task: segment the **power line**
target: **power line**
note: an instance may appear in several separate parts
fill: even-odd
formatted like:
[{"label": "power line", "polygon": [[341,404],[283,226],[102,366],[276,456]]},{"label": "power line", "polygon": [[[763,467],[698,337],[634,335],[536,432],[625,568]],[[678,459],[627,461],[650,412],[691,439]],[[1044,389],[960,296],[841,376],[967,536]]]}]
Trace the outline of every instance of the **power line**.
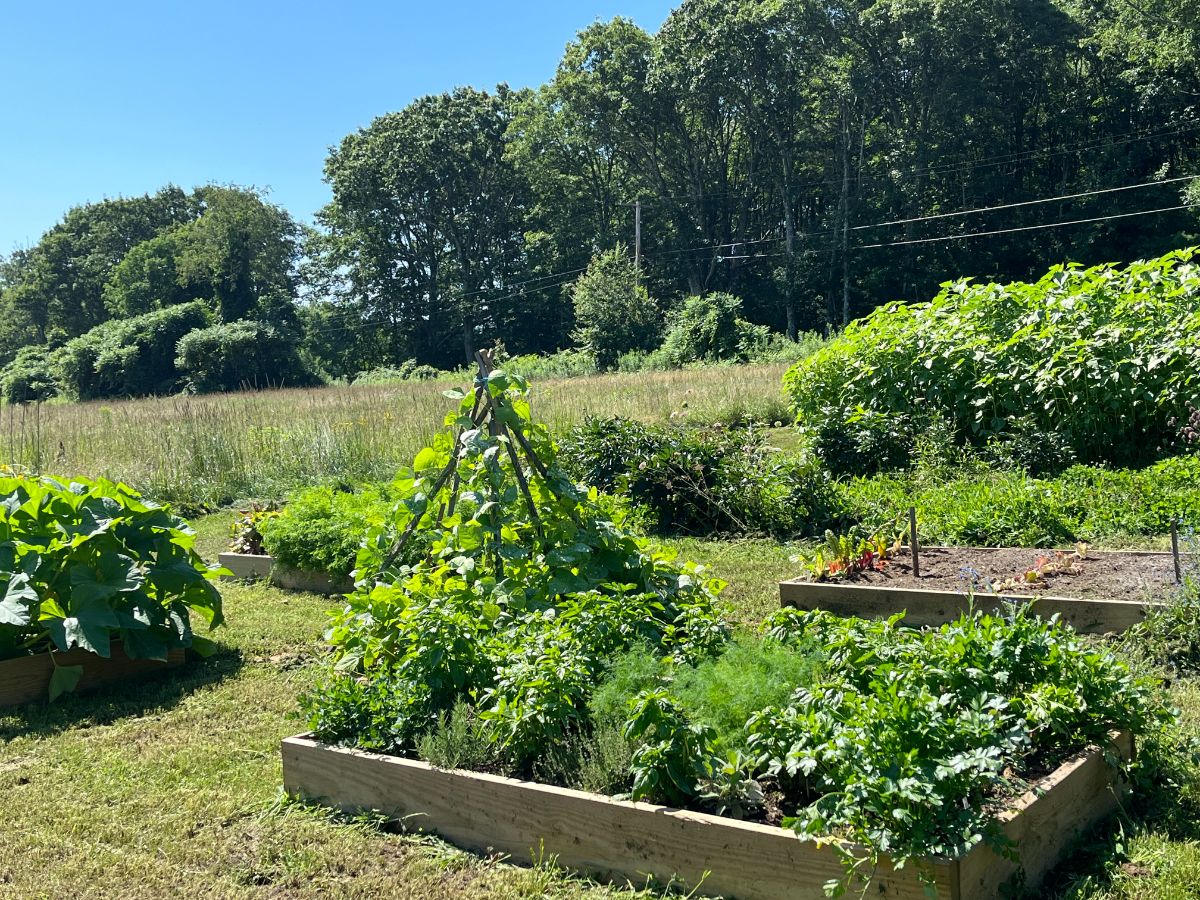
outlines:
[{"label": "power line", "polygon": [[[1168,179],[1094,190],[985,207],[860,225],[849,227],[850,232],[904,224],[912,224],[1023,207],[1048,203],[1167,185],[1184,181],[1200,179],[1200,175],[1189,174]],[[784,241],[784,237],[777,236],[768,238],[724,242],[719,244],[675,250],[654,254],[658,257],[703,250],[717,251],[724,247],[735,247],[765,243],[778,243]],[[838,233],[834,230],[819,232],[811,232],[798,235],[803,240],[831,236]]]},{"label": "power line", "polygon": [[[898,172],[896,176],[905,178],[933,174],[944,174],[970,169],[995,167],[1036,158],[1051,158],[1063,155],[1110,147],[1116,147],[1144,140],[1152,140],[1184,134],[1200,129],[1200,120],[1160,130],[1143,133],[1129,132],[1112,140],[1105,140],[1068,145],[1052,146],[991,156],[972,161],[949,162]],[[691,202],[696,203],[715,199],[752,197],[758,195],[740,191],[728,191],[697,197],[690,195],[655,195],[657,199]],[[792,186],[797,189],[843,183],[841,177],[806,182]],[[850,179],[850,184],[887,177],[881,174],[859,174]],[[643,198],[643,206],[648,204]]]},{"label": "power line", "polygon": [[863,230],[880,227],[914,223],[981,213],[1086,197],[1147,188],[1200,178],[1198,175],[1186,175],[1173,178],[1122,186],[1017,202],[989,207],[984,207],[912,218],[894,220],[866,225],[854,226],[849,230]]},{"label": "power line", "polygon": [[938,242],[1004,234],[1091,223],[1197,208],[1200,204],[1192,203],[1168,207],[1051,223],[1047,223],[995,230],[908,240],[858,245],[853,249],[868,249]]}]

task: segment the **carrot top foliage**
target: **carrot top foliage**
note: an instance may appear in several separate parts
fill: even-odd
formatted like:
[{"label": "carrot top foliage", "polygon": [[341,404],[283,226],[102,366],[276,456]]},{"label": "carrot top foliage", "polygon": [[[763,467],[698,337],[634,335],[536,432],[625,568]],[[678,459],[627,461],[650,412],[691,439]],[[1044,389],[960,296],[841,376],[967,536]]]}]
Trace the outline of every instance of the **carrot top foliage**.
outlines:
[{"label": "carrot top foliage", "polygon": [[1195,261],[1199,248],[1190,248],[1124,267],[1055,266],[1037,283],[974,284],[966,280],[945,284],[941,293],[927,304],[891,304],[850,325],[838,339],[792,368],[783,379],[799,422],[818,435],[818,448],[841,444],[885,448],[902,445],[933,417],[944,417],[962,440],[977,444],[1035,433],[1064,443],[1079,461],[1134,463],[1158,455],[1174,438],[1170,424],[1200,392],[1200,268]]}]

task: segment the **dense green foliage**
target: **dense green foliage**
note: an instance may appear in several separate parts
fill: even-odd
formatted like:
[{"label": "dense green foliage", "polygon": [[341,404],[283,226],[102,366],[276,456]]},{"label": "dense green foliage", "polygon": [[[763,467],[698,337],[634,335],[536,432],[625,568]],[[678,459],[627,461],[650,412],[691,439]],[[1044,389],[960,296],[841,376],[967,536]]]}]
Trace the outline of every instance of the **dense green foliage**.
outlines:
[{"label": "dense green foliage", "polygon": [[290,387],[311,385],[318,380],[300,357],[297,341],[291,333],[268,322],[248,320],[239,320],[190,331],[178,341],[176,366],[186,376],[189,389],[198,392],[232,391],[286,386]]},{"label": "dense green foliage", "polygon": [[[1113,260],[1155,255],[1196,241],[1196,214],[1185,209],[1049,229],[1006,230],[1180,205],[1181,183],[923,222],[923,217],[1178,177],[1197,170],[1200,27],[1188,0],[1082,3],[1077,0],[840,0],[836,2],[683,0],[654,35],[623,18],[589,24],[568,43],[552,80],[536,90],[461,90],[420,99],[348,136],[326,162],[334,199],[322,215],[330,233],[312,258],[335,285],[331,306],[345,318],[375,326],[341,333],[370,368],[410,357],[446,369],[468,362],[462,348],[501,342],[516,355],[565,347],[579,325],[562,299],[563,284],[601,253],[634,240],[633,202],[641,199],[642,282],[658,301],[723,292],[742,297],[744,319],[786,333],[839,327],[883,302],[926,298],[945,280],[976,271],[1004,280],[1035,278],[1048,260]],[[986,231],[1005,232],[974,240],[925,240]]]},{"label": "dense green foliage", "polygon": [[1138,462],[1161,453],[1175,437],[1167,423],[1184,412],[1184,402],[1200,394],[1200,270],[1194,261],[1196,250],[1185,250],[1123,268],[1058,266],[1034,284],[948,284],[931,303],[912,306],[892,304],[855,323],[827,347],[796,365],[784,379],[800,422],[818,432],[842,428],[851,434],[850,444],[870,451],[873,442],[890,449],[874,451],[887,456],[910,435],[914,418],[944,415],[957,438],[981,445],[1014,429],[1055,436],[1081,461]]},{"label": "dense green foliage", "polygon": [[[329,629],[337,666],[321,689],[303,699],[310,726],[325,739],[392,751],[409,750],[461,701],[469,701],[496,756],[512,769],[528,772],[532,761],[585,725],[587,696],[610,655],[638,642],[687,658],[703,655],[726,635],[712,608],[717,585],[615,525],[596,493],[576,486],[557,465],[555,448],[544,427],[530,421],[523,379],[497,372],[480,384],[488,399],[466,396],[431,446],[421,451],[394,485],[400,499],[386,523],[370,530],[357,558],[358,588]],[[403,563],[396,539],[412,530],[424,549],[414,564]],[[479,413],[494,406],[495,431],[483,428]]]},{"label": "dense green foliage", "polygon": [[673,316],[660,351],[669,365],[678,366],[699,362],[748,361],[758,348],[769,342],[769,329],[751,324],[741,317],[742,303],[740,298],[724,293],[715,293],[710,295],[689,297]]},{"label": "dense green foliage", "polygon": [[293,495],[279,514],[265,518],[259,526],[264,551],[279,563],[293,568],[345,576],[353,570],[361,542],[370,529],[380,527],[389,517],[395,500],[388,485],[365,485],[352,492],[325,486],[310,488]]},{"label": "dense green foliage", "polygon": [[1111,728],[1125,728],[1137,734],[1155,733],[1171,716],[1158,698],[1158,683],[1136,677],[1109,651],[1088,646],[1068,626],[1035,618],[1024,607],[1003,618],[977,613],[931,631],[898,629],[895,621],[842,620],[823,612],[781,611],[771,624],[778,640],[804,639],[826,648],[825,675],[813,688],[798,690],[786,705],[762,710],[747,725],[754,764],[765,776],[778,779],[788,793],[805,799],[789,822],[802,836],[819,837],[833,834],[869,848],[868,860],[850,858],[851,865],[866,862],[865,875],[880,849],[899,861],[922,855],[957,856],[983,840],[1002,848],[1003,836],[986,807],[987,800],[1013,791],[1013,776],[1029,762],[1053,763],[1090,744],[1106,744]]},{"label": "dense green foliage", "polygon": [[639,282],[638,274],[621,246],[592,260],[586,272],[573,285],[571,291],[576,324],[575,340],[583,350],[591,354],[601,370],[614,368],[621,354],[636,351],[648,351],[657,347],[662,325],[661,313]]},{"label": "dense green foliage", "polygon": [[[0,478],[0,578],[7,584],[0,599],[0,659],[49,650],[78,647],[108,658],[115,639],[131,657],[165,660],[170,649],[207,646],[192,632],[191,612],[215,628],[222,623],[221,597],[211,581],[215,574],[193,549],[193,532],[167,509],[144,501],[127,487],[102,480],[63,481],[16,476]],[[82,673],[80,667],[55,666],[52,696],[73,688]]]},{"label": "dense green foliage", "polygon": [[27,346],[18,351],[13,361],[0,371],[0,394],[6,403],[29,403],[43,401],[58,394],[58,384],[54,374],[52,352],[40,346]]},{"label": "dense green foliage", "polygon": [[1059,546],[1077,540],[1090,541],[1167,534],[1172,520],[1200,524],[1200,456],[1182,456],[1164,460],[1144,469],[1111,469],[1078,465],[1053,478],[1034,478],[1019,472],[969,465],[960,469],[916,469],[908,472],[851,479],[838,483],[843,515],[870,531],[895,524],[912,505],[916,507],[923,539],[932,543],[996,546]]},{"label": "dense green foliage", "polygon": [[719,533],[768,534],[790,536],[819,534],[837,522],[837,506],[832,481],[816,462],[781,453],[766,444],[760,432],[752,429],[661,427],[618,418],[586,420],[563,441],[563,463],[579,480],[604,490],[618,492],[646,510],[653,526],[659,530],[699,534]]},{"label": "dense green foliage", "polygon": [[[109,200],[73,209],[33,247],[0,262],[0,363],[10,364],[21,347],[41,347],[56,356],[67,395],[83,397],[132,396],[173,391],[175,344],[183,335],[171,310],[202,307],[210,313],[206,321],[188,317],[192,330],[206,326],[213,317],[226,322],[249,318],[267,319],[275,329],[288,330],[296,321],[297,262],[301,229],[285,211],[269,203],[255,190],[210,185],[188,192],[172,186],[148,196]],[[5,373],[6,383],[25,380],[32,357],[28,354]],[[134,336],[126,326],[131,321],[147,323],[141,335]],[[154,355],[154,362],[131,362],[130,357]],[[69,349],[50,351],[65,342]]]},{"label": "dense green foliage", "polygon": [[170,307],[125,319],[113,319],[70,341],[52,356],[62,393],[74,399],[87,400],[108,397],[130,397],[173,392],[179,388],[183,375],[176,363],[176,346],[188,334],[211,323],[211,312],[199,301]]}]

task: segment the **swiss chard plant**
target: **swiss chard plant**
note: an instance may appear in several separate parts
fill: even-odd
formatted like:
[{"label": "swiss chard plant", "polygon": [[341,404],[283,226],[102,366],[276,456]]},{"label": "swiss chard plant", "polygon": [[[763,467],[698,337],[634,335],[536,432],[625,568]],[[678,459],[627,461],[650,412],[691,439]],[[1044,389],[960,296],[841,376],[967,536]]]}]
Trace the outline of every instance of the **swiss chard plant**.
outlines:
[{"label": "swiss chard plant", "polygon": [[[61,481],[48,477],[0,477],[0,580],[6,584],[0,599],[0,660],[53,650],[66,651],[76,647],[109,658],[117,641],[131,658],[165,660],[172,649],[189,647],[205,653],[212,645],[193,633],[192,613],[213,629],[223,623],[221,598],[212,580],[221,570],[207,566],[193,548],[194,532],[168,509],[148,502],[126,486],[101,479]],[[80,666],[55,666],[51,697],[73,689],[83,671]]]}]

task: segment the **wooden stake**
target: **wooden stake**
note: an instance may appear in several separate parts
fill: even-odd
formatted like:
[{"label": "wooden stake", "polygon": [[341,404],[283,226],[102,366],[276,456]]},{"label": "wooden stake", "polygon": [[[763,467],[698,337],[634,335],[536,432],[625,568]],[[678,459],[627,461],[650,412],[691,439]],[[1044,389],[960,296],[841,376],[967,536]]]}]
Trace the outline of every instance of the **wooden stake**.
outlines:
[{"label": "wooden stake", "polygon": [[1174,518],[1171,522],[1171,529],[1170,529],[1175,578],[1176,584],[1183,584],[1179,550],[1178,533],[1178,521]]},{"label": "wooden stake", "polygon": [[915,507],[910,507],[909,513],[910,535],[910,542],[912,558],[912,568],[914,578],[920,578],[919,547],[919,541],[917,529],[917,520]]}]

